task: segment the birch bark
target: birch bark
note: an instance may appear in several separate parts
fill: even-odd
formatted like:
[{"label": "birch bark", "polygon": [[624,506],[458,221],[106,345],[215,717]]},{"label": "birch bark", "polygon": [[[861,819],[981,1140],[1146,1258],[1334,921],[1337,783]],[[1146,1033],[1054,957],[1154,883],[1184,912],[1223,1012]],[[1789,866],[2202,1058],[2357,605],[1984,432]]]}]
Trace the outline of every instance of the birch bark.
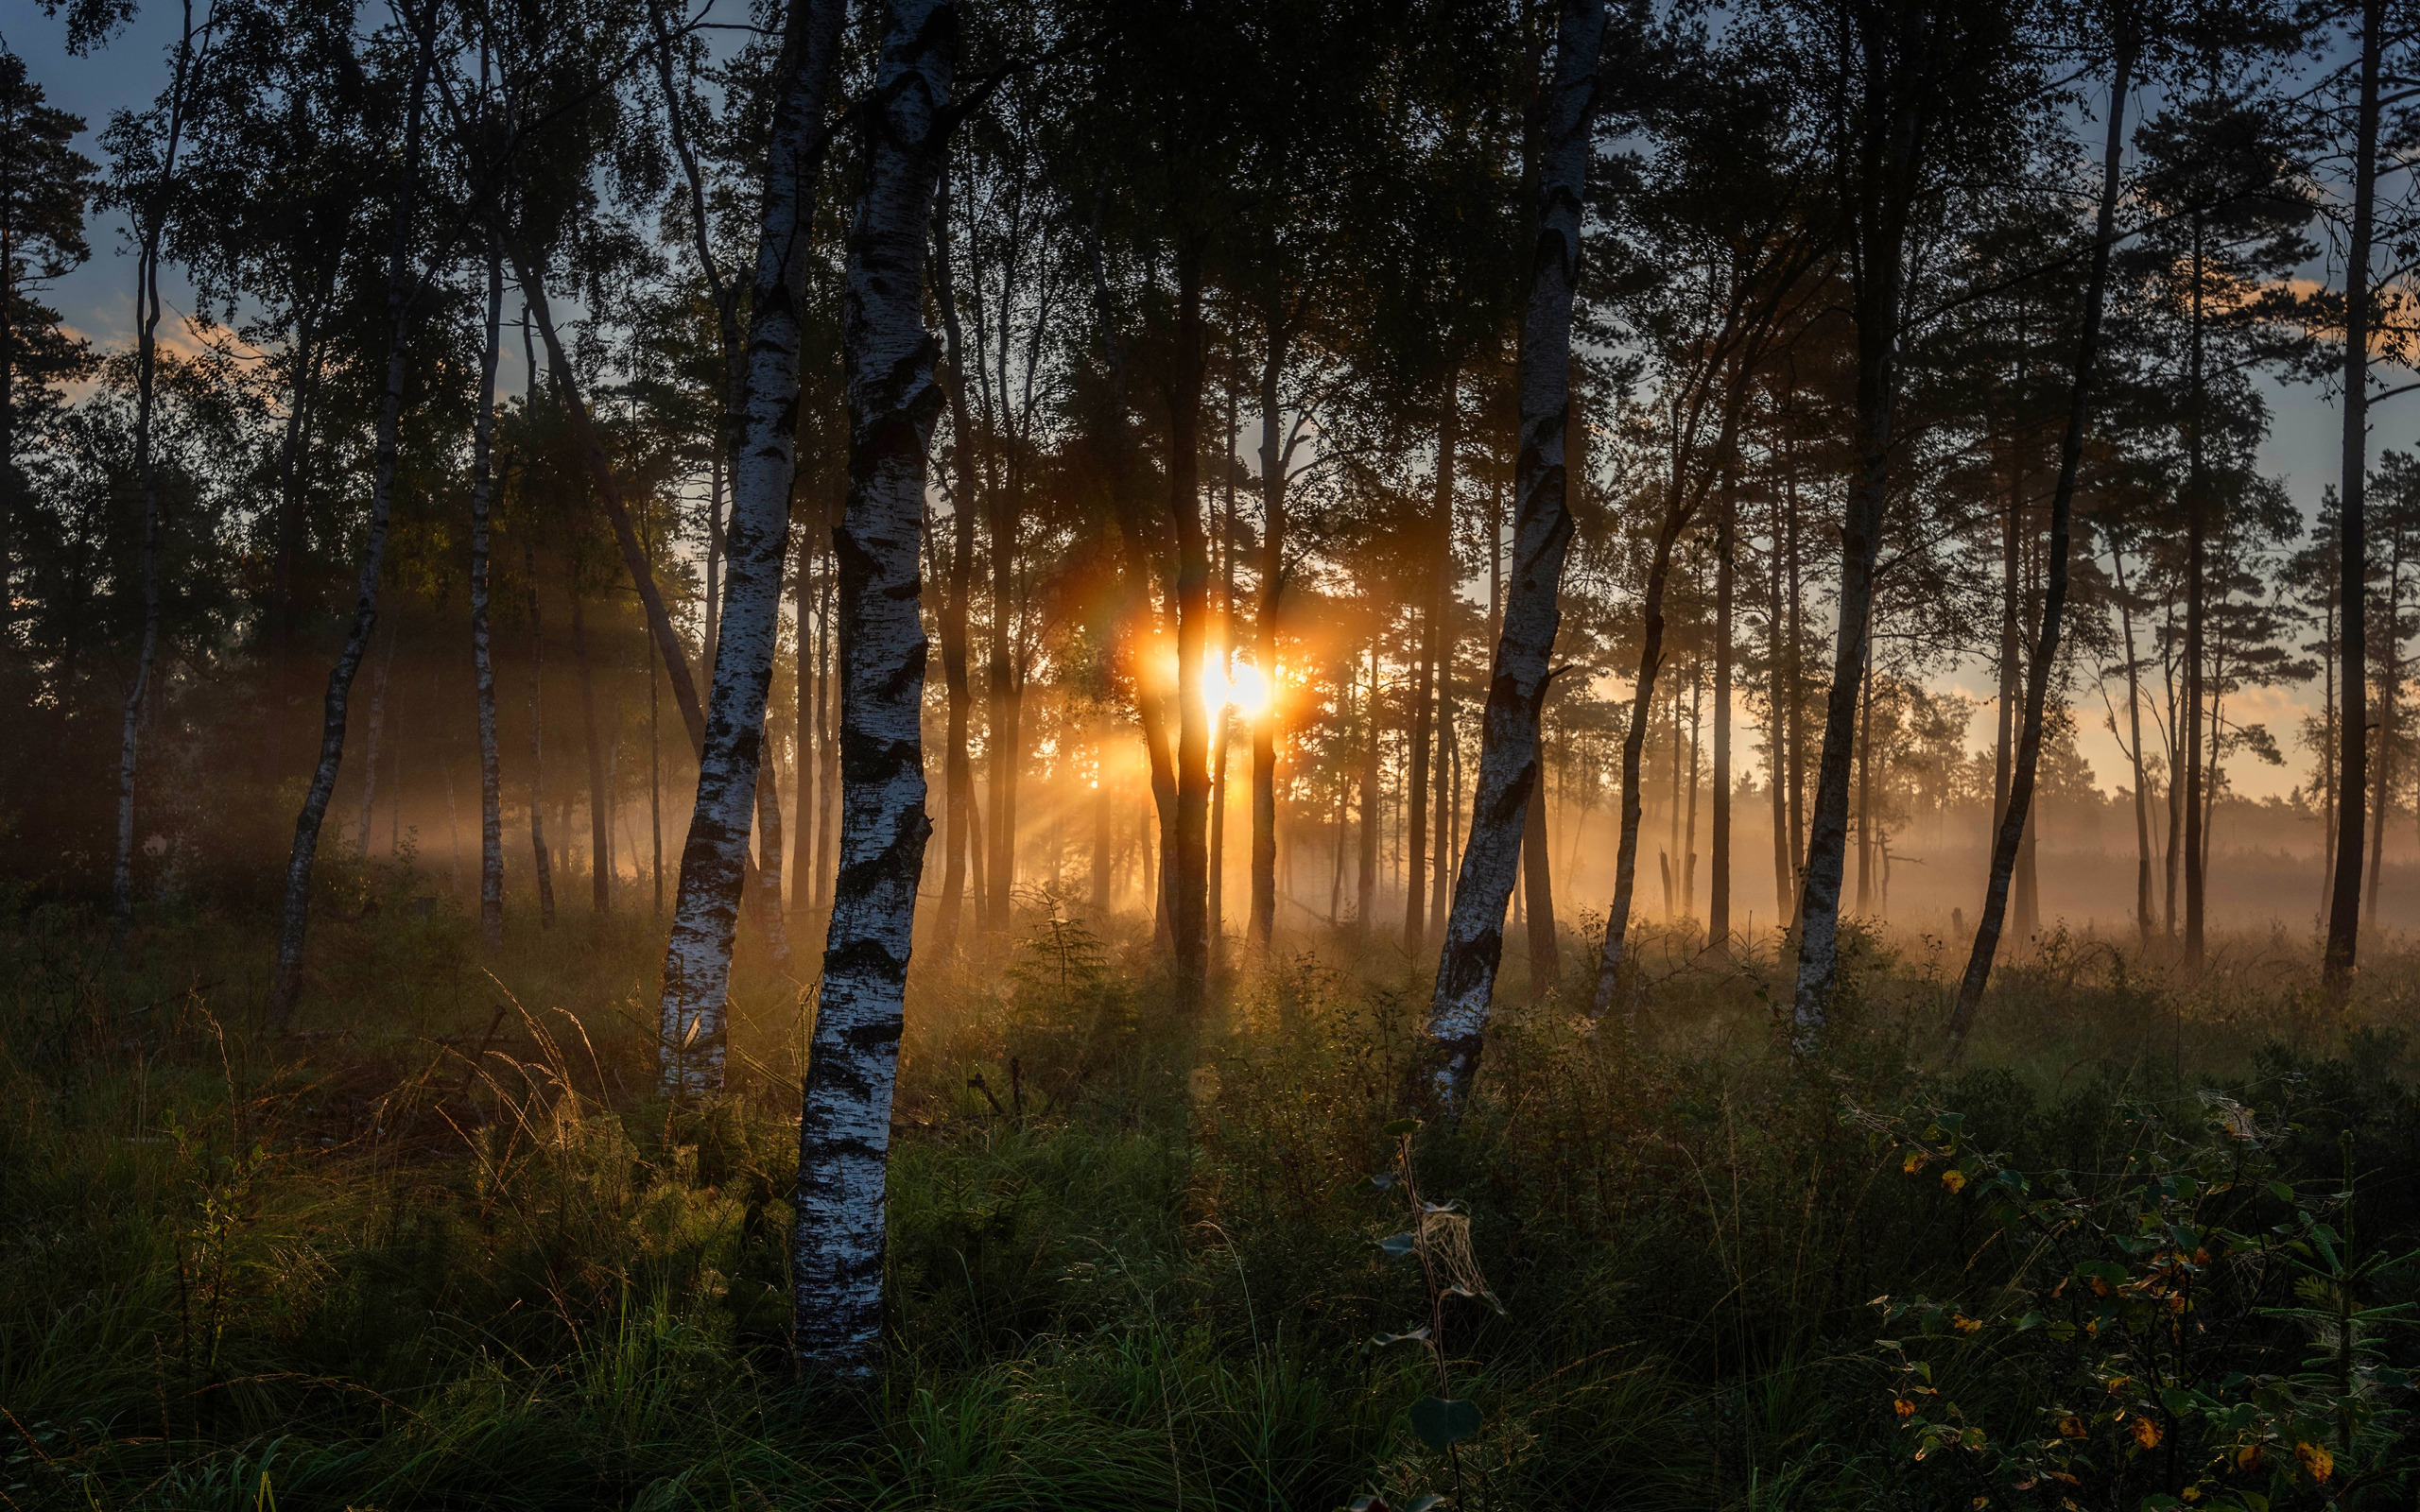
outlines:
[{"label": "birch bark", "polygon": [[[789,11],[768,163],[746,354],[742,444],[732,461],[732,518],[726,532],[727,577],[717,634],[711,708],[702,721],[699,785],[683,854],[660,998],[660,1078],[667,1096],[691,1097],[717,1094],[723,1083],[726,1004],[732,944],[749,863],[749,840],[778,626],[795,458],[802,319],[798,306],[808,253],[808,234],[845,7],[844,0],[793,0]],[[687,674],[676,647],[666,659],[677,686]]]},{"label": "birch bark", "polygon": [[282,928],[268,1003],[273,1019],[289,1027],[301,995],[312,876],[320,832],[341,765],[351,689],[378,617],[378,596],[398,449],[397,438],[406,369],[408,327],[414,301],[408,257],[423,146],[424,95],[431,72],[440,9],[433,0],[421,26],[408,105],[402,180],[398,192],[388,263],[388,352],[382,399],[376,426],[371,507],[352,622],[326,688],[320,752],[296,826],[284,890]]},{"label": "birch bark", "polygon": [[793,1258],[795,1343],[802,1370],[866,1380],[881,1371],[885,1194],[891,1102],[919,874],[928,833],[920,722],[927,648],[920,610],[920,546],[930,437],[944,400],[934,375],[938,349],[922,318],[927,226],[945,138],[958,20],[954,0],[885,0],[883,49],[866,130],[865,179],[850,237],[842,317],[851,442],[849,499],[835,539],[838,576],[843,782],[840,857],[802,1112]]},{"label": "birch bark", "polygon": [[1553,79],[1540,135],[1537,239],[1532,249],[1520,370],[1521,434],[1516,479],[1516,519],[1512,580],[1491,676],[1468,847],[1462,859],[1432,999],[1428,1029],[1438,1053],[1431,1084],[1448,1110],[1461,1108],[1475,1075],[1502,952],[1505,908],[1514,882],[1526,809],[1537,792],[1539,713],[1560,618],[1558,590],[1574,524],[1565,501],[1564,446],[1569,403],[1570,326],[1580,264],[1582,224],[1607,14],[1603,0],[1562,0]]},{"label": "birch bark", "polygon": [[493,445],[496,379],[499,367],[502,299],[501,245],[491,233],[486,264],[488,303],[480,391],[474,436],[470,593],[471,628],[482,798],[480,898],[482,941],[491,953],[502,947],[503,871],[500,766],[497,740],[497,716],[490,627],[491,524],[495,486]]}]

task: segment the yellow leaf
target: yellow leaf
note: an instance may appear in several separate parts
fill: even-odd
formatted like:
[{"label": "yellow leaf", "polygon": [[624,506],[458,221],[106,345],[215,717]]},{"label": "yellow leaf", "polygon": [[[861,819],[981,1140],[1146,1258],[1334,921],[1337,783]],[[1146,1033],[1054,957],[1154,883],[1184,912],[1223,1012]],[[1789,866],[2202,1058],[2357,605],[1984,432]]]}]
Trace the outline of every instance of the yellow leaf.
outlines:
[{"label": "yellow leaf", "polygon": [[2147,1450],[2155,1447],[2160,1440],[2161,1431],[2158,1425],[2149,1418],[2137,1418],[2133,1427],[2133,1436],[2140,1447]]},{"label": "yellow leaf", "polygon": [[2324,1447],[2307,1442],[2296,1442],[2296,1454],[2314,1480],[2324,1482],[2332,1475],[2333,1462],[2331,1453]]},{"label": "yellow leaf", "polygon": [[1911,1417],[1915,1410],[1915,1404],[1904,1398],[1894,1399],[1894,1411],[1897,1417],[1904,1418]]},{"label": "yellow leaf", "polygon": [[2086,1429],[2081,1418],[2073,1415],[2067,1415],[2061,1418],[2058,1425],[2059,1434],[2064,1437],[2076,1438],[2086,1436]]},{"label": "yellow leaf", "polygon": [[2256,1469],[2262,1462],[2264,1455],[2262,1444],[2255,1442],[2243,1447],[2235,1456],[2238,1469],[2247,1471]]},{"label": "yellow leaf", "polygon": [[1962,1171],[1952,1168],[1943,1173],[1942,1183],[1952,1194],[1960,1193],[1966,1182],[1966,1177]]},{"label": "yellow leaf", "polygon": [[1920,1149],[1910,1149],[1903,1166],[1903,1173],[1912,1175],[1921,1169],[1927,1162],[1928,1158],[1926,1152]]},{"label": "yellow leaf", "polygon": [[1971,1335],[1980,1331],[1984,1325],[1979,1321],[1966,1316],[1962,1314],[1953,1313],[1951,1319],[1952,1326],[1959,1332]]}]

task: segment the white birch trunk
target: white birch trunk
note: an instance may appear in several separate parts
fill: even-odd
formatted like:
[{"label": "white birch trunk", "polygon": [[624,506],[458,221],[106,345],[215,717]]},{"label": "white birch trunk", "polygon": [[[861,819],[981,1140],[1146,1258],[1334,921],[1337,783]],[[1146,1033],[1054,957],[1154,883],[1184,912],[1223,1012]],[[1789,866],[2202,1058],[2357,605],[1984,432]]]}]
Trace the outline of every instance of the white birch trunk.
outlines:
[{"label": "white birch trunk", "polygon": [[683,850],[662,984],[660,1074],[667,1096],[717,1094],[723,1084],[726,1005],[732,945],[749,859],[751,823],[777,630],[795,457],[801,322],[797,305],[845,0],[792,0],[782,66],[783,85],[769,158],[746,360],[745,442],[734,461],[732,515],[725,540],[727,572],[693,816]]},{"label": "white birch trunk", "polygon": [[842,799],[837,880],[803,1108],[793,1248],[794,1337],[802,1369],[869,1379],[881,1370],[885,1192],[890,1113],[917,886],[929,824],[921,747],[921,715],[927,647],[920,611],[920,549],[930,436],[945,398],[934,376],[939,347],[922,318],[926,232],[943,143],[958,22],[954,0],[886,0],[883,52],[867,132],[866,179],[851,234],[844,295],[844,349],[851,440],[849,500],[835,537],[840,644]]},{"label": "white birch trunk", "polygon": [[1504,917],[1517,874],[1525,811],[1538,782],[1538,715],[1559,624],[1559,581],[1574,525],[1564,498],[1570,324],[1578,277],[1586,178],[1598,91],[1598,66],[1607,24],[1605,0],[1562,0],[1551,94],[1546,103],[1537,184],[1541,200],[1526,314],[1520,378],[1521,436],[1516,472],[1516,522],[1512,580],[1491,676],[1468,846],[1461,860],[1427,1023],[1437,1053],[1431,1086],[1446,1110],[1460,1108],[1475,1075],[1503,948]]},{"label": "white birch trunk", "polygon": [[496,702],[490,628],[491,520],[494,492],[493,440],[496,378],[499,368],[502,294],[500,242],[491,232],[487,259],[488,305],[480,393],[474,435],[470,602],[482,802],[480,889],[480,919],[483,943],[492,952],[501,947],[503,912],[503,848]]}]

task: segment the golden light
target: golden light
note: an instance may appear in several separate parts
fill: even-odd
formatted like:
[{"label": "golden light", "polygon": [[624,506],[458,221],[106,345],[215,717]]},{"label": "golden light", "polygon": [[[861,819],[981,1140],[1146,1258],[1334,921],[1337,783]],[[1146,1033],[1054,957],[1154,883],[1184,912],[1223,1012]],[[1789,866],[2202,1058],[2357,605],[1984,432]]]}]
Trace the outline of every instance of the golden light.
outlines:
[{"label": "golden light", "polygon": [[1247,718],[1256,718],[1269,707],[1270,690],[1266,679],[1258,667],[1250,663],[1241,663],[1229,683],[1229,700],[1239,714]]},{"label": "golden light", "polygon": [[1252,719],[1263,713],[1270,705],[1270,686],[1258,668],[1248,662],[1237,662],[1231,675],[1224,675],[1216,659],[1205,660],[1201,686],[1203,711],[1215,723],[1222,710],[1231,710],[1237,718]]}]

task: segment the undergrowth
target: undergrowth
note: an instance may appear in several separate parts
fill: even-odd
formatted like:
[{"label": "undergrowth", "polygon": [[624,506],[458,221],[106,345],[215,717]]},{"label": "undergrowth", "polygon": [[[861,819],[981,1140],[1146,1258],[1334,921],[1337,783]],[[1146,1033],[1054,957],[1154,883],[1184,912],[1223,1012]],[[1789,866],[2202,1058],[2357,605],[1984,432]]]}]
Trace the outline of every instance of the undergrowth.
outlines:
[{"label": "undergrowth", "polygon": [[2325,1013],[2289,954],[2256,947],[2195,976],[2105,943],[2054,936],[2002,973],[1963,1066],[1940,1057],[1946,991],[1938,943],[1855,941],[1851,988],[1823,1053],[1794,1063],[1773,1033],[1782,985],[1772,952],[1723,961],[1650,941],[1635,1011],[1588,1022],[1583,987],[1530,1000],[1510,971],[1474,1109],[1449,1128],[1411,1093],[1424,995],[1409,963],[1301,940],[1267,962],[1234,954],[1201,1019],[1181,1022],[1145,938],[1042,917],[978,959],[918,963],[890,1189],[891,1372],[872,1400],[791,1379],[785,1258],[806,968],[741,961],[729,1098],[708,1109],[668,1108],[652,1091],[649,924],[571,913],[483,960],[470,921],[399,872],[350,879],[356,901],[318,940],[309,1011],[291,1036],[262,1020],[259,922],[197,909],[147,920],[121,958],[92,917],[18,897],[0,919],[1,1493],[9,1505],[131,1508],[1325,1508],[1438,1496],[1475,1508],[2411,1507],[2414,1251],[2420,1245],[2420,1108],[2404,1010],[2420,968],[2375,964],[2351,1016]]}]

